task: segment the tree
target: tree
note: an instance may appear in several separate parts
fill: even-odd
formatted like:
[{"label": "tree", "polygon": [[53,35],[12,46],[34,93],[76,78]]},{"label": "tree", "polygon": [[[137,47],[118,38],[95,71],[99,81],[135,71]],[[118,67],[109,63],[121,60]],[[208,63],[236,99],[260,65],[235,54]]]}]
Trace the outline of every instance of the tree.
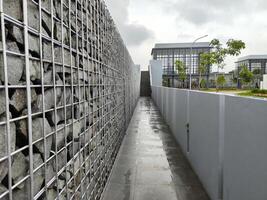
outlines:
[{"label": "tree", "polygon": [[250,69],[246,68],[248,67],[244,65],[243,67],[242,65],[242,70],[240,71],[239,76],[241,80],[241,81],[243,84],[247,84],[251,83],[251,80],[252,82],[254,76],[252,72],[248,70]]},{"label": "tree", "polygon": [[163,77],[162,82],[163,87],[169,87],[168,82],[168,78],[167,77]]},{"label": "tree", "polygon": [[254,69],[252,72],[254,76],[254,82],[256,82],[255,86],[256,84],[256,88],[259,88],[260,87],[259,84],[260,86],[261,76],[262,78],[261,74],[261,70],[259,67],[258,69]]},{"label": "tree", "polygon": [[219,75],[217,78],[216,82],[218,86],[224,87],[223,86],[225,85],[226,81],[225,77],[223,76],[225,75]]},{"label": "tree", "polygon": [[213,54],[209,53],[202,53],[200,56],[199,74],[199,88],[201,88],[202,74],[206,73],[208,68],[210,67],[211,63],[215,62],[216,61],[212,59],[215,59],[213,58]]},{"label": "tree", "polygon": [[178,72],[178,76],[180,81],[182,81],[183,85],[184,88],[184,83],[186,79],[187,75],[186,72],[186,68],[183,62],[179,60],[178,59],[175,63],[176,69]]},{"label": "tree", "polygon": [[[241,50],[245,48],[245,44],[243,41],[239,40],[229,39],[227,43],[225,49],[218,39],[213,39],[210,43],[211,48],[212,46],[212,51],[205,54],[210,54],[207,56],[203,57],[203,62],[208,65],[210,66],[214,65],[217,67],[217,71],[219,74],[219,70],[224,68],[225,64],[224,62],[226,57],[229,55],[230,56],[236,56],[240,55],[241,51]],[[216,89],[218,92],[218,81],[216,81]]]},{"label": "tree", "polygon": [[199,87],[201,88],[205,88],[207,85],[206,84],[206,80],[205,79],[201,79]]}]

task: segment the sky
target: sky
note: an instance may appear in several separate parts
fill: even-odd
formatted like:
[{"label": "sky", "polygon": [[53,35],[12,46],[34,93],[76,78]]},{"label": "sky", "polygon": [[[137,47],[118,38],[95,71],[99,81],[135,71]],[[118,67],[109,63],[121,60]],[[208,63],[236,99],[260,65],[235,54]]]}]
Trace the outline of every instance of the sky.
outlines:
[{"label": "sky", "polygon": [[[151,58],[151,51],[156,43],[163,43],[192,42],[194,39],[207,34],[207,38],[201,40],[201,42],[208,42],[215,38],[220,39],[222,43],[226,43],[228,39],[238,39],[243,40],[246,44],[246,49],[242,51],[241,56],[260,54],[267,54],[267,0],[174,0],[106,0],[106,4],[131,55],[135,64],[140,64],[142,70],[147,70],[149,62]],[[236,57],[228,57],[226,60],[226,65],[223,71],[227,72],[233,70],[235,66]]]}]

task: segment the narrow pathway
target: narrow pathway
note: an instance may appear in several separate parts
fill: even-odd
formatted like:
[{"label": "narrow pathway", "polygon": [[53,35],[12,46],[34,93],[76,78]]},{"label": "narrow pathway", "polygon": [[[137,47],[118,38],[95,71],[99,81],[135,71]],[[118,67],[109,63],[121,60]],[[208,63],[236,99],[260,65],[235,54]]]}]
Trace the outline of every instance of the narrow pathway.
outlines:
[{"label": "narrow pathway", "polygon": [[163,120],[158,110],[150,98],[140,98],[123,143],[117,158],[116,163],[106,190],[103,196],[103,200],[209,200],[198,179],[185,158],[166,124]]}]

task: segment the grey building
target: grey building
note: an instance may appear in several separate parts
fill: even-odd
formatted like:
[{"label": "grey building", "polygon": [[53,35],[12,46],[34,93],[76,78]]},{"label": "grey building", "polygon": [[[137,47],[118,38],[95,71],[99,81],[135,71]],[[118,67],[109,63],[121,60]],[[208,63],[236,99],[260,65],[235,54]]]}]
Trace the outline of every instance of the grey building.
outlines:
[{"label": "grey building", "polygon": [[252,72],[256,70],[260,70],[261,74],[267,74],[267,55],[250,55],[243,57],[239,58],[236,64],[238,71],[240,71],[242,67],[243,66],[247,66],[251,72]]},{"label": "grey building", "polygon": [[[267,74],[267,55],[250,55],[243,57],[239,58],[237,62],[236,63],[236,69],[238,73],[241,71],[243,66],[245,66],[257,77],[253,84],[255,84],[255,87],[259,87],[260,85],[260,81],[264,80],[263,79],[263,75],[266,74]],[[241,83],[239,78],[238,81],[238,87],[241,87]]]},{"label": "grey building", "polygon": [[[185,63],[186,67],[187,78],[186,85],[188,87],[190,70],[192,75],[192,85],[197,84],[199,76],[199,72],[200,54],[206,52],[210,52],[211,48],[209,45],[209,42],[201,42],[193,44],[189,43],[163,43],[155,44],[155,46],[152,50],[151,54],[153,60],[162,60],[163,76],[163,81],[167,81],[167,85],[171,87],[175,87],[179,86],[180,81],[178,76],[179,72],[175,68],[175,61],[179,60]],[[209,72],[210,74],[210,69],[207,69],[207,72],[203,75],[208,81]],[[192,58],[191,55],[191,46],[192,48]]]}]

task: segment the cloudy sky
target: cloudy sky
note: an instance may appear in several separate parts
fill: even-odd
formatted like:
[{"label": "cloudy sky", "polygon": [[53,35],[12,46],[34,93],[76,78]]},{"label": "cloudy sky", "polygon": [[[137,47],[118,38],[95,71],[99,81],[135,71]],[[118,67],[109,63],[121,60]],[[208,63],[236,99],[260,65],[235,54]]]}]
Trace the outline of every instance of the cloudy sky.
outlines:
[{"label": "cloudy sky", "polygon": [[[146,70],[150,59],[151,59],[150,53],[155,43],[180,42],[191,42],[197,37],[208,34],[209,37],[201,41],[209,41],[215,38],[219,38],[222,42],[226,42],[230,38],[243,40],[246,44],[247,48],[242,53],[242,55],[255,54],[267,54],[267,0],[176,0],[106,0],[106,3],[130,52],[133,59],[136,64],[141,64],[142,69]],[[225,72],[234,69],[234,62],[237,58],[228,58],[226,63]]]}]

